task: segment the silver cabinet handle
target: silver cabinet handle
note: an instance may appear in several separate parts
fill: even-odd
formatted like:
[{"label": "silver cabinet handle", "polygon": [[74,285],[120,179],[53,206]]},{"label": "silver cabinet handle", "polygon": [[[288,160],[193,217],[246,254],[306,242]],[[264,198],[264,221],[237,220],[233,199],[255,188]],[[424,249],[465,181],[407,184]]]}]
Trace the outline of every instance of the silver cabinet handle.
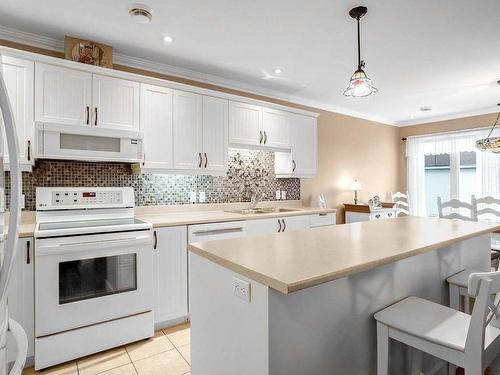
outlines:
[{"label": "silver cabinet handle", "polygon": [[267,134],[265,130],[264,133],[264,142],[262,143],[266,144],[267,140]]},{"label": "silver cabinet handle", "polygon": [[278,233],[281,232],[282,228],[280,219],[278,219],[278,223],[279,227],[278,229]]},{"label": "silver cabinet handle", "polygon": [[208,158],[206,153],[204,153],[205,161],[204,168],[207,168],[208,162]]},{"label": "silver cabinet handle", "polygon": [[31,142],[29,139],[27,142],[27,148],[28,146],[27,153],[27,160],[30,161],[31,161]]},{"label": "silver cabinet handle", "polygon": [[98,124],[98,109],[99,108],[95,107],[95,118],[94,125],[97,126]]},{"label": "silver cabinet handle", "polygon": [[295,160],[292,160],[292,166],[293,164],[292,172],[294,172],[296,168],[296,164]]},{"label": "silver cabinet handle", "polygon": [[198,236],[212,235],[219,234],[241,232],[243,231],[243,227],[235,227],[233,228],[229,228],[219,229],[207,230],[195,231],[191,234]]},{"label": "silver cabinet handle", "polygon": [[153,249],[155,250],[157,249],[158,241],[157,235],[157,231],[155,230],[153,233],[153,238],[154,240],[153,245]]},{"label": "silver cabinet handle", "polygon": [[263,136],[263,135],[262,131],[259,131],[260,136],[259,139],[259,143],[262,144]]},{"label": "silver cabinet handle", "polygon": [[29,265],[31,263],[30,252],[30,241],[27,241],[26,248],[26,263]]},{"label": "silver cabinet handle", "polygon": [[283,225],[283,232],[287,231],[286,230],[286,224],[284,219],[282,219]]},{"label": "silver cabinet handle", "polygon": [[90,118],[90,107],[88,106],[86,106],[86,124],[89,124]]},{"label": "silver cabinet handle", "polygon": [[203,154],[199,153],[199,162],[198,167],[201,168],[202,164],[202,155]]}]

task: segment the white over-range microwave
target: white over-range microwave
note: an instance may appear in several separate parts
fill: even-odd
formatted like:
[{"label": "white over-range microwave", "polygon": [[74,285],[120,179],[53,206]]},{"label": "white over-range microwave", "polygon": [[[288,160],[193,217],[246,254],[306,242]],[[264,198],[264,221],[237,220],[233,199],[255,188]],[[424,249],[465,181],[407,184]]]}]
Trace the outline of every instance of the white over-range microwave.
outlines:
[{"label": "white over-range microwave", "polygon": [[56,159],[90,161],[102,161],[119,162],[138,163],[142,161],[143,153],[143,133],[131,130],[110,129],[84,126],[72,126],[49,123],[36,123],[36,157],[39,159]]}]

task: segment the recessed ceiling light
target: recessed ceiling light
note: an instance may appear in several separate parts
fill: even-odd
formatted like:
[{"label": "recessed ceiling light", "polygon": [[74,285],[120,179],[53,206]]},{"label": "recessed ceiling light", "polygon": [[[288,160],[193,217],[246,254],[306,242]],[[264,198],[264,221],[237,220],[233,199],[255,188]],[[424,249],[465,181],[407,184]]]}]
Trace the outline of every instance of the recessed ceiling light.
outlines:
[{"label": "recessed ceiling light", "polygon": [[129,14],[133,21],[140,24],[144,24],[150,22],[152,19],[152,8],[144,4],[137,3],[133,3],[135,4],[132,4],[129,10]]},{"label": "recessed ceiling light", "polygon": [[432,111],[432,108],[431,107],[423,106],[425,107],[421,107],[420,110],[422,112],[428,112]]},{"label": "recessed ceiling light", "polygon": [[164,35],[163,37],[163,41],[166,43],[170,43],[174,41],[172,40],[174,40],[172,36],[168,35]]},{"label": "recessed ceiling light", "polygon": [[276,74],[281,74],[282,72],[282,68],[278,67],[274,68],[273,72]]}]

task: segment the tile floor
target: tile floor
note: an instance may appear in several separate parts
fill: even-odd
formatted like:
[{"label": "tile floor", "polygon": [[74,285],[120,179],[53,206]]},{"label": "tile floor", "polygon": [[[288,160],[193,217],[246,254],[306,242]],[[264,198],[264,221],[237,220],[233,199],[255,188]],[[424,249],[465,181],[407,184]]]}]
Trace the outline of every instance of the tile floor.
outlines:
[{"label": "tile floor", "polygon": [[190,374],[190,332],[189,323],[157,331],[152,339],[144,340],[69,362],[37,372],[33,368],[25,369],[22,374],[27,375],[37,374],[50,375],[155,375],[186,375]]}]

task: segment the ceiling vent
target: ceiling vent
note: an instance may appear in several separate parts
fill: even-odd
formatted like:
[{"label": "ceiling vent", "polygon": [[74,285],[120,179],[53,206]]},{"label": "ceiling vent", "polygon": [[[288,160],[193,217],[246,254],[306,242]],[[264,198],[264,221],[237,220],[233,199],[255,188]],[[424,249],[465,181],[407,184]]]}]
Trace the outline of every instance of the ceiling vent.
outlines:
[{"label": "ceiling vent", "polygon": [[148,6],[143,4],[136,3],[132,5],[129,11],[130,18],[131,17],[132,18],[134,22],[142,24],[150,22],[152,19],[152,10],[153,9]]}]

